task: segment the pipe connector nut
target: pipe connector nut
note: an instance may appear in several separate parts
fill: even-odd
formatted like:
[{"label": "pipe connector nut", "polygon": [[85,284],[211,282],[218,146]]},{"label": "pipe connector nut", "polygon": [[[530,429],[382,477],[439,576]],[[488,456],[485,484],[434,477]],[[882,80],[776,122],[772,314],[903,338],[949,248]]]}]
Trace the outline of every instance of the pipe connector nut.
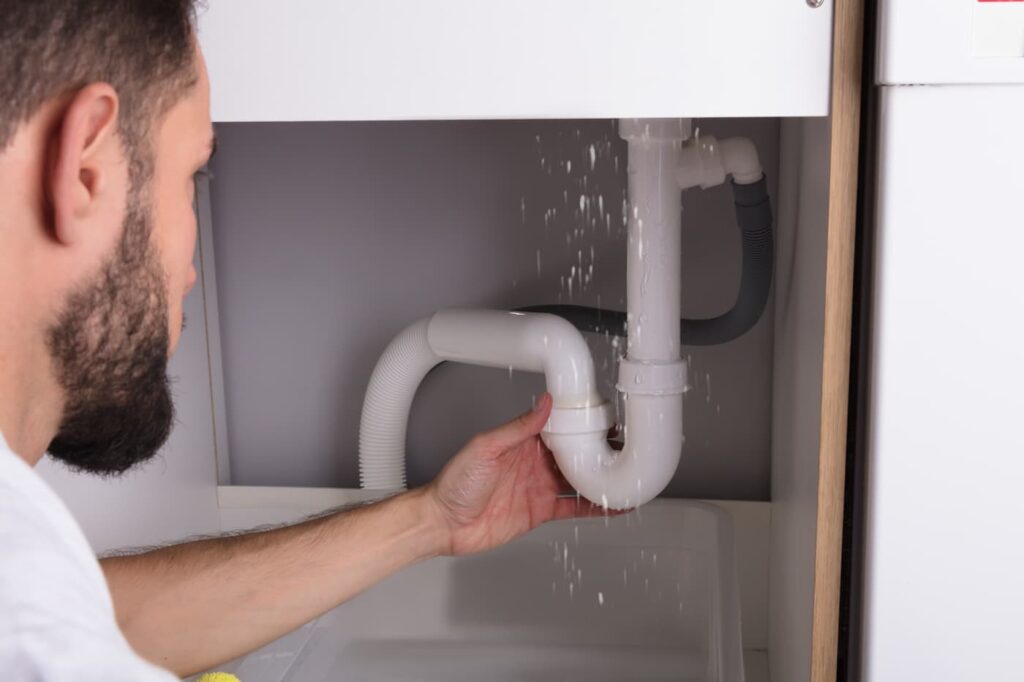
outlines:
[{"label": "pipe connector nut", "polygon": [[613,411],[609,402],[602,402],[595,405],[575,408],[553,407],[548,421],[542,430],[542,434],[573,435],[592,433],[606,433],[614,424]]},{"label": "pipe connector nut", "polygon": [[699,186],[704,190],[726,182],[727,172],[718,148],[718,141],[714,136],[704,135],[695,138],[683,146],[677,170],[677,180],[680,188],[684,190]]},{"label": "pipe connector nut", "polygon": [[689,391],[688,376],[688,363],[683,360],[672,362],[660,362],[623,359],[619,365],[619,377],[617,389],[626,394],[651,395],[658,396],[680,394]]}]

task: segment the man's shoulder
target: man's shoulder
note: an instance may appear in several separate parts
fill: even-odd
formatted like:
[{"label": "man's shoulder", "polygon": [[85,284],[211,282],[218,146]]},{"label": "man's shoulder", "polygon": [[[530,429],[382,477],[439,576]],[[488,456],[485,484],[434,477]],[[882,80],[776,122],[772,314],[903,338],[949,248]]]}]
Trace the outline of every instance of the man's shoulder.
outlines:
[{"label": "man's shoulder", "polygon": [[107,623],[113,622],[113,610],[103,577],[97,561],[70,513],[57,496],[29,466],[0,443],[0,547],[0,614],[0,630],[14,626],[12,619],[16,614],[21,625],[23,617],[33,621],[83,617],[91,621],[98,618]]},{"label": "man's shoulder", "polygon": [[10,451],[0,438],[0,615],[0,669],[4,670],[4,680],[170,680],[172,676],[142,661],[132,652],[118,629],[110,596],[100,566],[73,517],[53,490],[23,461]]}]

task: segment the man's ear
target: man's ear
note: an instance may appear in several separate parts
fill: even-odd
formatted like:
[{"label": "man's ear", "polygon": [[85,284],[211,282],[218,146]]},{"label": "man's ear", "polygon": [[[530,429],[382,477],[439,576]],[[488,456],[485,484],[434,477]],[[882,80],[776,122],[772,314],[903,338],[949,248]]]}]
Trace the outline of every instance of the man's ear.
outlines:
[{"label": "man's ear", "polygon": [[78,91],[69,103],[51,144],[50,162],[46,182],[52,208],[54,239],[65,244],[76,243],[86,237],[88,220],[96,211],[110,188],[112,177],[123,160],[119,153],[111,154],[112,148],[120,150],[117,129],[119,98],[113,87],[105,83],[94,83]]}]

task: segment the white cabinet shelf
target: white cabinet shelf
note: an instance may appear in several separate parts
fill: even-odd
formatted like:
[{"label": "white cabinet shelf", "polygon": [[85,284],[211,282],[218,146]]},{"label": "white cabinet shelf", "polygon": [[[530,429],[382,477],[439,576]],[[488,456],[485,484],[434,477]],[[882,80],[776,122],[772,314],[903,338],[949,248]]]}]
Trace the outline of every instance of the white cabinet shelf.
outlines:
[{"label": "white cabinet shelf", "polygon": [[214,85],[212,107],[215,121],[403,120],[414,119],[635,117],[819,116],[828,115],[832,32],[832,0],[815,9],[804,0],[514,0],[348,0],[339,3],[326,0],[218,0],[201,15],[200,34]]}]

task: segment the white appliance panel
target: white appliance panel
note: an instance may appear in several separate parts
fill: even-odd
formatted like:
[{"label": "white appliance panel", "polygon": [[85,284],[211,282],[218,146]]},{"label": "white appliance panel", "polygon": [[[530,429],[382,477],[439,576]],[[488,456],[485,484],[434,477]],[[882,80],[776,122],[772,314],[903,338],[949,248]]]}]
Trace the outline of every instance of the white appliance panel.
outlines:
[{"label": "white appliance panel", "polygon": [[1024,429],[1024,204],[1024,86],[943,86],[883,88],[876,246],[870,429],[868,447],[863,664],[868,682],[995,680],[1020,679],[1019,643],[1024,611]]}]

